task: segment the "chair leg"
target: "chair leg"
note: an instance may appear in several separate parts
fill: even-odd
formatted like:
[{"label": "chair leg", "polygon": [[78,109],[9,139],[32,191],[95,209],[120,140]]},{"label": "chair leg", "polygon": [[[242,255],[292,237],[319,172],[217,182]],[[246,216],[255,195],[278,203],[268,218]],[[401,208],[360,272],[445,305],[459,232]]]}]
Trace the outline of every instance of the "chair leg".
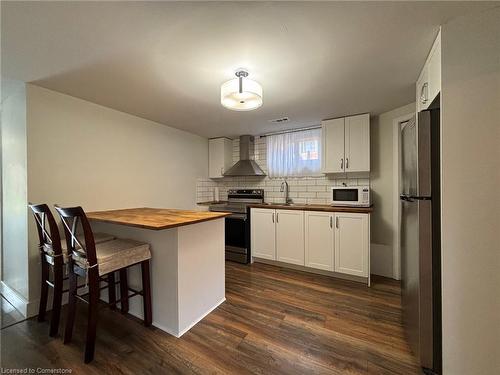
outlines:
[{"label": "chair leg", "polygon": [[144,311],[144,325],[149,327],[152,323],[152,307],[151,296],[150,277],[150,273],[149,260],[141,262],[142,286],[143,303]]},{"label": "chair leg", "polygon": [[50,336],[54,337],[57,335],[59,326],[61,309],[63,288],[63,265],[61,259],[57,259],[55,263],[54,268],[54,288],[52,309],[50,329]]},{"label": "chair leg", "polygon": [[129,309],[128,296],[128,288],[127,273],[127,269],[120,269],[119,273],[120,275],[120,290],[121,312],[124,313],[128,313]]},{"label": "chair leg", "polygon": [[47,303],[48,293],[48,286],[47,282],[49,275],[49,266],[44,257],[46,255],[41,254],[42,259],[41,260],[42,267],[41,284],[41,293],[39,307],[38,317],[38,321],[41,322],[45,320],[46,307]]},{"label": "chair leg", "polygon": [[99,282],[99,278],[98,273],[96,268],[88,270],[89,276],[89,294],[88,317],[87,334],[86,338],[85,353],[84,362],[88,363],[92,361],[94,357],[96,336],[98,306],[100,294]]},{"label": "chair leg", "polygon": [[107,277],[108,287],[108,296],[109,304],[112,310],[116,310],[116,293],[115,276],[114,272],[110,272]]},{"label": "chair leg", "polygon": [[73,269],[74,265],[72,260],[70,260],[69,267],[70,268],[69,275],[69,281],[68,304],[68,308],[66,324],[65,329],[64,340],[64,344],[71,342],[74,323],[76,310],[76,304],[77,282],[77,275],[75,274]]}]

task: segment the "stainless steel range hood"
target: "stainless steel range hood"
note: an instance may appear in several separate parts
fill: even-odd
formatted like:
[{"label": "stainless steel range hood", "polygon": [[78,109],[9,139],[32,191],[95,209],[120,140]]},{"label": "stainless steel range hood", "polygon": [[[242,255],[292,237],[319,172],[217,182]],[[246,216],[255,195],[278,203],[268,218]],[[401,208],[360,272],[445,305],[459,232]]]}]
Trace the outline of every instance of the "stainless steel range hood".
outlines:
[{"label": "stainless steel range hood", "polygon": [[227,171],[222,175],[227,176],[267,176],[264,172],[254,160],[254,137],[249,135],[241,135],[240,138],[240,160]]}]

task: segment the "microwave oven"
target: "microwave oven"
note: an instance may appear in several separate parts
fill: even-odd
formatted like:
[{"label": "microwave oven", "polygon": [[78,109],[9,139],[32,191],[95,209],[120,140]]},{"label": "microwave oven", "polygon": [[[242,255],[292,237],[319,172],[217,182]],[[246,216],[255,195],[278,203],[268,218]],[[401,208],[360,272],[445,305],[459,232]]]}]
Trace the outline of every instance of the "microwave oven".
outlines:
[{"label": "microwave oven", "polygon": [[370,196],[370,190],[369,186],[336,186],[331,188],[331,193],[330,197],[332,206],[347,206],[368,207],[371,205]]}]

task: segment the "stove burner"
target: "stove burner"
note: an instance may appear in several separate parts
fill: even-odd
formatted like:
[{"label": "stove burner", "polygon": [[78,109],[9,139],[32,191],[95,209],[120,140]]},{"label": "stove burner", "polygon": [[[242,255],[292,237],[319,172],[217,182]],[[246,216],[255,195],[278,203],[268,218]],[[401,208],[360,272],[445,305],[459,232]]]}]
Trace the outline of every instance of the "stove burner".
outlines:
[{"label": "stove burner", "polygon": [[251,204],[256,204],[263,203],[264,199],[264,193],[263,189],[230,189],[228,192],[228,202],[226,203],[214,204],[209,206],[209,211],[222,212],[226,212],[246,214],[247,206]]}]

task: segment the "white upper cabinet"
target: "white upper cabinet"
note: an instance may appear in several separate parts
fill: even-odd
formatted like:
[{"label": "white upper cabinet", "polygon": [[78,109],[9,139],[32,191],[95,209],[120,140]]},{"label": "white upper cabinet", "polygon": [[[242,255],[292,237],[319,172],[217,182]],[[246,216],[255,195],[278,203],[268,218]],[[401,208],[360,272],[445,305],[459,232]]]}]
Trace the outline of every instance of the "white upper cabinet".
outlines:
[{"label": "white upper cabinet", "polygon": [[252,256],[272,260],[276,260],[276,245],[275,236],[276,232],[275,221],[275,210],[271,209],[263,209],[251,208],[251,240]]},{"label": "white upper cabinet", "polygon": [[437,37],[430,55],[429,60],[428,72],[429,86],[429,98],[431,103],[441,90],[441,38],[439,33]]},{"label": "white upper cabinet", "polygon": [[304,266],[304,212],[297,210],[280,210],[276,210],[276,248],[277,260],[283,262]]},{"label": "white upper cabinet", "polygon": [[416,94],[417,110],[419,111],[427,109],[432,102],[434,100],[441,90],[441,33],[439,32],[433,45],[418,79],[416,85]]},{"label": "white upper cabinet", "polygon": [[344,172],[344,157],[345,125],[345,118],[339,118],[337,119],[326,120],[322,122],[323,152],[323,173],[340,173]]},{"label": "white upper cabinet", "polygon": [[209,178],[222,178],[224,173],[233,165],[232,155],[233,153],[233,149],[232,140],[225,138],[216,138],[214,139],[209,139]]},{"label": "white upper cabinet", "polygon": [[418,111],[422,110],[427,108],[430,103],[429,100],[429,80],[428,67],[429,66],[425,65],[421,72],[416,84],[417,106]]},{"label": "white upper cabinet", "polygon": [[345,118],[345,172],[365,172],[370,170],[370,127],[369,114],[363,114]]},{"label": "white upper cabinet", "polygon": [[328,271],[334,271],[334,235],[333,224],[334,214],[329,212],[313,211],[304,211],[305,229],[305,266]]},{"label": "white upper cabinet", "polygon": [[370,124],[369,113],[359,115],[336,119],[322,121],[323,137],[323,173],[365,172],[370,172]]},{"label": "white upper cabinet", "polygon": [[335,272],[353,275],[363,277],[368,277],[369,271],[369,215],[353,213],[335,213],[335,242],[334,251],[335,255],[334,260],[335,267]]}]

